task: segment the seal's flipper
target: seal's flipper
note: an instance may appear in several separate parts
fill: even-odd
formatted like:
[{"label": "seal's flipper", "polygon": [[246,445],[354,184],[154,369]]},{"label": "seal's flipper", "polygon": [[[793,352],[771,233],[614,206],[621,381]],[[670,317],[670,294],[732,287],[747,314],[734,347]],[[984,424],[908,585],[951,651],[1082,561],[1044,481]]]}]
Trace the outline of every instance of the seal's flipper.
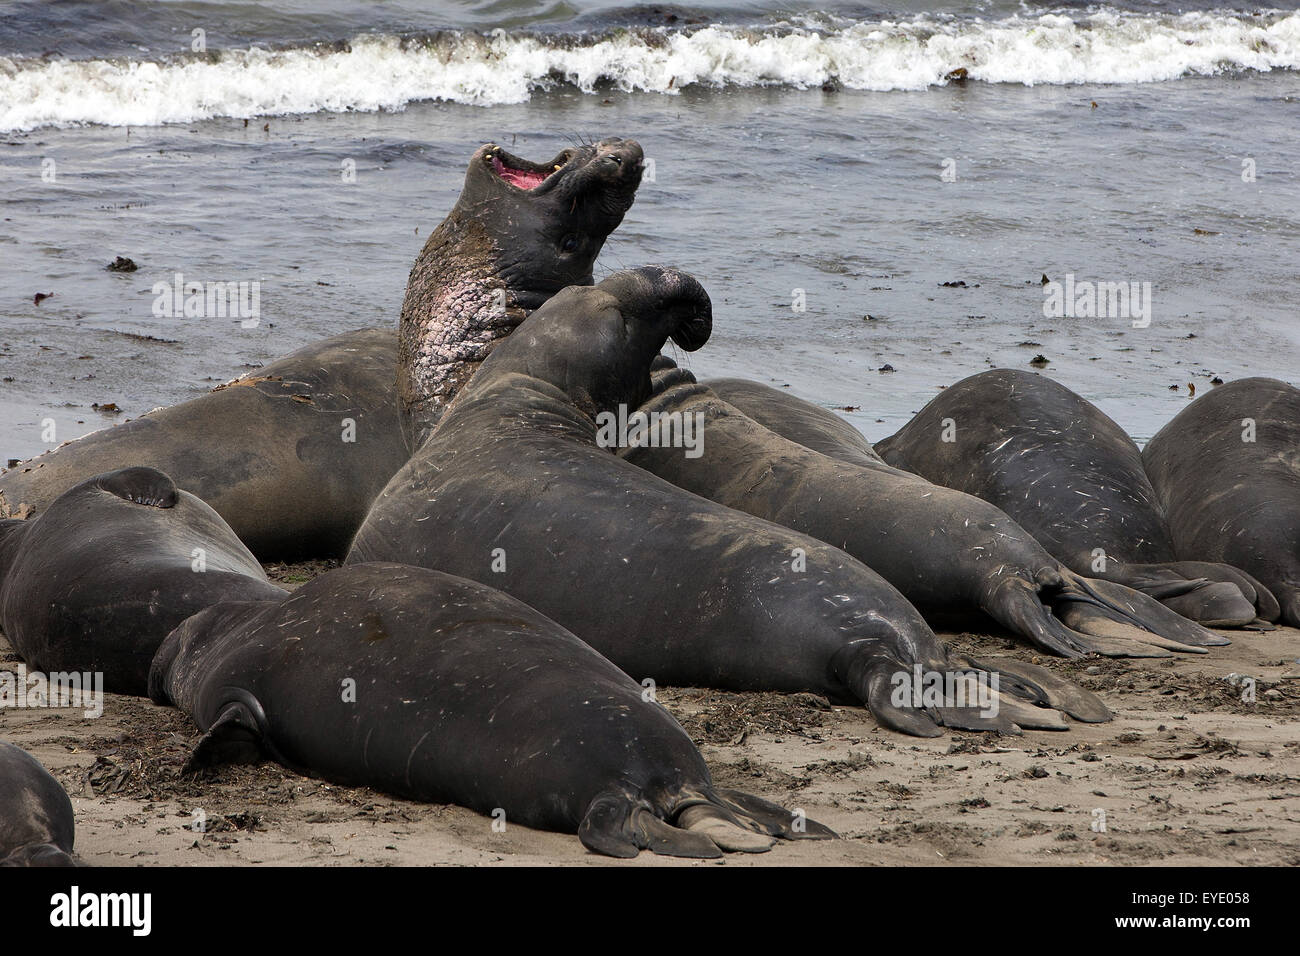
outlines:
[{"label": "seal's flipper", "polygon": [[678,828],[707,836],[716,846],[725,851],[756,853],[769,851],[776,841],[774,836],[738,825],[731,814],[709,803],[698,803],[688,807],[679,813],[675,822]]},{"label": "seal's flipper", "polygon": [[1143,591],[1180,615],[1208,627],[1242,627],[1256,619],[1256,606],[1247,599],[1238,586],[1230,583],[1205,581],[1202,585],[1186,593],[1170,597],[1162,597],[1150,590]]},{"label": "seal's flipper", "polygon": [[992,713],[982,712],[980,708],[970,707],[945,706],[935,709],[944,727],[950,729],[977,732],[993,732],[1010,736],[1021,736],[1023,731],[1005,710],[1000,707],[994,708]]},{"label": "seal's flipper", "polygon": [[1058,604],[1056,611],[1065,625],[1072,629],[1081,645],[1090,652],[1105,657],[1159,658],[1172,656],[1175,650],[1201,654],[1202,650],[1168,641],[1116,616],[1108,610],[1086,601],[1063,601]]},{"label": "seal's flipper", "polygon": [[[1248,626],[1254,620],[1276,621],[1280,613],[1279,602],[1268,587],[1247,572],[1228,564],[1194,561],[1179,561],[1158,566],[1186,578],[1202,578],[1216,584],[1232,584],[1240,591],[1241,595],[1254,609],[1252,620],[1236,626]],[[1207,626],[1230,626],[1218,623],[1215,618],[1194,618]],[[1162,598],[1156,598],[1182,613],[1180,609]]]},{"label": "seal's flipper", "polygon": [[779,805],[753,795],[731,789],[718,789],[715,794],[729,805],[732,811],[739,816],[750,819],[770,833],[777,834],[786,839],[834,839],[839,836],[831,829],[806,817],[800,813],[792,813]]},{"label": "seal's flipper", "polygon": [[1070,728],[1064,714],[1052,708],[1030,705],[1010,694],[998,693],[995,697],[994,706],[1000,715],[1013,723],[1016,727],[1034,730],[1050,730],[1063,731]]},{"label": "seal's flipper", "polygon": [[172,479],[162,472],[150,467],[130,467],[102,475],[95,479],[95,484],[101,489],[125,500],[150,507],[169,508],[174,507],[178,499],[178,491]]},{"label": "seal's flipper", "polygon": [[1040,597],[1044,585],[1036,585],[1019,577],[1010,577],[999,582],[982,605],[983,611],[1013,633],[1027,638],[1035,645],[1054,654],[1069,658],[1076,658],[1095,649],[1056,619]]},{"label": "seal's flipper", "polygon": [[1110,612],[1117,618],[1165,639],[1166,643],[1160,643],[1149,636],[1145,639],[1150,643],[1183,651],[1186,646],[1199,647],[1230,645],[1230,640],[1175,612],[1143,593],[1113,582],[1072,575],[1071,589],[1076,588],[1092,600],[1098,609]]},{"label": "seal's flipper", "polygon": [[706,834],[677,828],[660,819],[640,801],[622,792],[607,792],[594,799],[578,828],[578,838],[591,851],[619,858],[633,858],[644,848],[660,855],[707,859],[721,857],[722,851]]},{"label": "seal's flipper", "polygon": [[184,766],[182,773],[191,773],[204,768],[226,763],[253,764],[261,762],[267,755],[263,732],[253,710],[243,702],[234,702],[226,706],[201,739]]},{"label": "seal's flipper", "polygon": [[896,695],[895,675],[911,673],[910,665],[884,658],[870,656],[870,649],[859,643],[845,646],[832,658],[831,667],[855,698],[863,703],[882,726],[911,736],[928,737],[942,736],[943,730],[939,716],[923,706],[916,706]]},{"label": "seal's flipper", "polygon": [[1030,702],[1041,702],[1082,722],[1095,723],[1111,721],[1113,715],[1097,695],[1041,666],[1005,658],[978,660],[963,658],[970,665],[999,675],[999,693],[1011,693]]}]

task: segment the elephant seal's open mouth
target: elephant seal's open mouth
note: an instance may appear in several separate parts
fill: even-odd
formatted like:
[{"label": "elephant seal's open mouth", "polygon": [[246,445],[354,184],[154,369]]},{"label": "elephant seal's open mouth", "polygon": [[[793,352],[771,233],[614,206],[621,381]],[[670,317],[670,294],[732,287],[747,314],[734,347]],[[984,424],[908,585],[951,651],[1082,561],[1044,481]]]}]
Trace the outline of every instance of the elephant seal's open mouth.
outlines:
[{"label": "elephant seal's open mouth", "polygon": [[534,163],[489,142],[472,155],[461,194],[453,210],[432,234],[417,259],[408,282],[399,333],[398,383],[404,434],[412,448],[416,448],[498,339],[508,335],[524,318],[563,287],[593,284],[593,264],[605,241],[632,205],[644,171],[643,150],[635,140],[614,138],[564,149],[547,163]]}]

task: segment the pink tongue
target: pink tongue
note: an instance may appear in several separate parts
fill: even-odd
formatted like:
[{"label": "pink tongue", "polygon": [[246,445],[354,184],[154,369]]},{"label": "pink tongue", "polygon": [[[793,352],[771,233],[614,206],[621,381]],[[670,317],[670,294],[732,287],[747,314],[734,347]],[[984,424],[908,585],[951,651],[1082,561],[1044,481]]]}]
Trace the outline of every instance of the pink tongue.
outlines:
[{"label": "pink tongue", "polygon": [[495,170],[500,177],[515,186],[525,190],[531,190],[545,180],[545,175],[541,173],[519,170],[505,166],[498,157],[493,157],[492,161]]}]

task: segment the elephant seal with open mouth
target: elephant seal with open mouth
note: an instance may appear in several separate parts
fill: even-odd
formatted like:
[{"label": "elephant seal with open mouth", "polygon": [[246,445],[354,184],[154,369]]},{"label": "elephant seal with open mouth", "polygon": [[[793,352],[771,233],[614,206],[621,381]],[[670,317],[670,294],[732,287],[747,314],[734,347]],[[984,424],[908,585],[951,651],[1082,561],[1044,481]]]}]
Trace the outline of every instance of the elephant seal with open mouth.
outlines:
[{"label": "elephant seal with open mouth", "polygon": [[542,614],[487,586],[427,569],[376,563],[340,568],[311,581],[285,600],[219,604],[186,620],[164,641],[153,664],[149,686],[154,702],[179,706],[206,732],[188,762],[191,769],[228,761],[255,762],[268,755],[283,764],[344,784],[367,786],[421,801],[453,802],[512,823],[577,834],[589,850],[629,858],[643,848],[673,856],[718,857],[722,850],[763,851],[780,838],[833,837],[826,828],[757,797],[714,787],[704,759],[674,718],[613,664]]},{"label": "elephant seal with open mouth", "polygon": [[532,163],[492,143],[479,148],[471,158],[460,197],[452,211],[428,238],[411,271],[401,312],[397,376],[402,427],[412,450],[418,448],[450,402],[498,342],[555,293],[570,285],[591,285],[593,265],[607,237],[615,230],[632,204],[643,173],[642,149],[634,140],[613,138],[563,151],[548,163]]}]

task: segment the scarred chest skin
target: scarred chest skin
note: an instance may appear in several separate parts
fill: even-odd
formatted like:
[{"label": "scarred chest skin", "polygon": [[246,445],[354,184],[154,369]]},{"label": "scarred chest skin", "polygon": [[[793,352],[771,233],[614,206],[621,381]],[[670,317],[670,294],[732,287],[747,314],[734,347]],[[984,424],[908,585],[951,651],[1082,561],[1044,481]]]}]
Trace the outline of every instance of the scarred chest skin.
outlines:
[{"label": "scarred chest skin", "polygon": [[593,283],[592,266],[604,242],[631,206],[642,174],[642,150],[634,140],[609,139],[564,151],[549,163],[535,164],[512,155],[492,143],[482,147],[471,158],[463,190],[453,210],[428,238],[410,273],[399,327],[397,385],[403,435],[411,450],[418,448],[494,345],[562,287]]}]

